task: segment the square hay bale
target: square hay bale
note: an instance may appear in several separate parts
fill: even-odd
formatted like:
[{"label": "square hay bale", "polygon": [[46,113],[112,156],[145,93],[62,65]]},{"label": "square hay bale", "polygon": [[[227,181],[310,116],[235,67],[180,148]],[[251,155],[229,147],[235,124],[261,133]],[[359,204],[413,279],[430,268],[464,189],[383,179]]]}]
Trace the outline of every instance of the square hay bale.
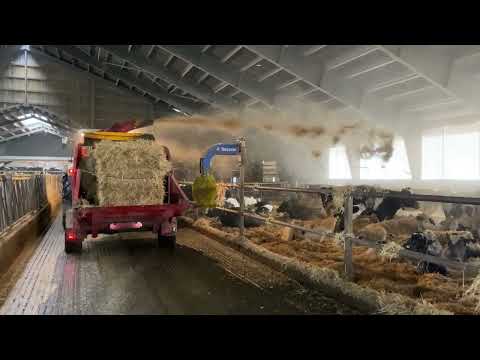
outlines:
[{"label": "square hay bale", "polygon": [[137,140],[135,141],[101,141],[97,143],[92,153],[95,160],[95,170],[97,178],[97,193],[99,205],[104,206],[153,205],[162,204],[165,194],[164,178],[171,169],[171,164],[166,158],[164,147],[155,141]]}]

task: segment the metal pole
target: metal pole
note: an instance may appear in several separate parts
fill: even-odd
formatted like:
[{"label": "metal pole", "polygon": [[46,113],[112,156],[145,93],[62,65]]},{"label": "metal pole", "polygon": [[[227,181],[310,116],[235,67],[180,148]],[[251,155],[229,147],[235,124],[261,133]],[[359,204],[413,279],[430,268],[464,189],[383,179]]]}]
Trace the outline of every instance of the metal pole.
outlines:
[{"label": "metal pole", "polygon": [[353,230],[353,195],[348,191],[345,195],[344,210],[344,229],[345,241],[344,256],[345,272],[347,280],[352,280],[354,271],[353,268]]},{"label": "metal pole", "polygon": [[90,81],[90,128],[92,128],[92,130],[95,126],[95,116],[96,112],[95,107],[95,96],[96,98],[95,89],[95,82],[92,78]]},{"label": "metal pole", "polygon": [[28,104],[28,51],[25,49],[24,53],[25,57],[24,62],[25,60],[25,104]]},{"label": "metal pole", "polygon": [[240,234],[240,240],[243,241],[245,240],[244,231],[244,204],[245,206],[244,198],[245,178],[244,180],[245,174],[246,152],[246,148],[245,139],[241,137],[240,142],[240,220],[239,224]]}]

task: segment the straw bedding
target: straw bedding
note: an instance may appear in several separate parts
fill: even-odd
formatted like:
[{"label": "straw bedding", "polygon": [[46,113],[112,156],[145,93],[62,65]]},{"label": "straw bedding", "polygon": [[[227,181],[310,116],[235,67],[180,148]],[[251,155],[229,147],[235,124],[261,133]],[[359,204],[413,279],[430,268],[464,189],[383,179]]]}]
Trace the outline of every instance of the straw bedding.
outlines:
[{"label": "straw bedding", "polygon": [[[390,242],[388,246],[377,251],[360,246],[353,246],[353,257],[355,272],[355,283],[365,289],[371,289],[382,293],[381,297],[377,299],[380,312],[384,314],[445,314],[449,313],[460,314],[470,314],[478,313],[480,301],[480,276],[472,282],[470,279],[465,279],[464,285],[461,277],[445,276],[438,274],[419,274],[416,269],[416,265],[394,257],[388,259],[400,249]],[[304,239],[297,239],[290,241],[281,241],[280,234],[282,227],[270,224],[251,229],[245,229],[245,236],[253,243],[257,244],[274,253],[303,262],[317,268],[333,270],[341,274],[344,270],[343,257],[344,253],[341,233],[324,241],[316,241]],[[208,225],[234,236],[239,236],[238,228],[223,227],[213,219],[201,219]],[[364,295],[356,294],[349,290],[353,297],[361,297]]]},{"label": "straw bedding", "polygon": [[123,142],[105,141],[97,143],[92,155],[95,159],[95,169],[97,180],[97,191],[99,206],[153,205],[163,203],[165,193],[164,178],[171,169],[171,164],[166,158],[164,147],[157,142],[141,140]]}]

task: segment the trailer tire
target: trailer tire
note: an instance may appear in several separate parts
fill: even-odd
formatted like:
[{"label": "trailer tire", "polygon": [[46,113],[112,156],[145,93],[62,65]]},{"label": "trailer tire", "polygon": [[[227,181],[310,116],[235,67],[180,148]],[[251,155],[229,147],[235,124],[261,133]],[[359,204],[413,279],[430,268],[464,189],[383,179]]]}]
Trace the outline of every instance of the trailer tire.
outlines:
[{"label": "trailer tire", "polygon": [[176,247],[176,235],[165,236],[159,234],[158,237],[158,247],[161,248],[166,248],[172,251],[174,251]]},{"label": "trailer tire", "polygon": [[82,243],[80,242],[65,242],[65,251],[67,254],[76,253],[81,253],[82,249]]}]

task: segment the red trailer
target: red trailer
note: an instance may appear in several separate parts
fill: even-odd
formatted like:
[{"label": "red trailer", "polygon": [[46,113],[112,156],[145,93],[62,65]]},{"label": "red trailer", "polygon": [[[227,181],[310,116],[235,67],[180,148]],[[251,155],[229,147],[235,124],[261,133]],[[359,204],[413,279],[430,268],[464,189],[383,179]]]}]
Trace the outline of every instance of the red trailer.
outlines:
[{"label": "red trailer", "polygon": [[[85,192],[82,188],[82,170],[80,166],[81,159],[88,158],[90,148],[95,146],[96,142],[103,139],[118,141],[133,141],[140,138],[154,140],[153,135],[123,132],[107,131],[96,131],[83,134],[82,138],[75,144],[73,165],[69,172],[72,191],[72,207],[64,210],[65,242],[65,249],[66,253],[75,252],[81,252],[83,242],[89,234],[95,239],[99,234],[110,234],[133,231],[151,231],[157,234],[159,246],[174,249],[176,242],[176,236],[177,226],[176,217],[181,216],[191,204],[171,172],[165,177],[165,194],[164,203],[159,205],[100,207],[102,206],[83,205],[82,197]],[[167,160],[170,160],[170,153],[166,147]]]}]

